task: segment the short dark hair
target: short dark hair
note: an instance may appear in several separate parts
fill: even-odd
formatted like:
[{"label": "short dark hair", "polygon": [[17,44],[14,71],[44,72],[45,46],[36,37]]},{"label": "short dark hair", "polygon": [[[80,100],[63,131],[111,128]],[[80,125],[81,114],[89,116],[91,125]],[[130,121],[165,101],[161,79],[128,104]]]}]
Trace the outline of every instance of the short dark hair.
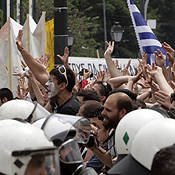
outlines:
[{"label": "short dark hair", "polygon": [[138,109],[140,107],[142,109],[143,109],[147,108],[145,102],[143,100],[137,99],[135,100],[133,100],[133,102],[134,110]]},{"label": "short dark hair", "polygon": [[136,100],[137,98],[137,94],[136,94],[133,92],[127,89],[119,89],[117,88],[115,89],[109,93],[111,94],[121,92],[122,92],[128,95],[132,100]]},{"label": "short dark hair", "polygon": [[83,97],[83,101],[91,100],[95,100],[96,101],[101,102],[101,98],[99,94],[97,92],[90,89],[83,89],[79,90],[77,93],[76,91],[76,96],[82,96]]},{"label": "short dark hair", "polygon": [[[58,84],[61,84],[63,82],[68,83],[67,86],[66,87],[67,91],[72,92],[72,90],[75,84],[75,75],[73,71],[69,68],[64,67],[66,68],[66,70],[67,80],[66,80],[65,76],[58,71],[58,68],[55,68],[50,71],[50,75],[54,75],[57,79],[58,80]],[[68,80],[68,82],[67,81]]]},{"label": "short dark hair", "polygon": [[11,90],[7,88],[1,88],[0,91],[0,99],[3,100],[5,96],[7,99],[9,100],[7,101],[13,100],[13,94]]},{"label": "short dark hair", "polygon": [[96,84],[100,85],[101,88],[99,90],[101,96],[105,96],[106,98],[110,95],[109,94],[112,90],[111,85],[108,83],[104,81],[98,81],[94,84]]},{"label": "short dark hair", "polygon": [[[81,105],[82,107],[84,104],[84,109],[82,113],[83,115],[83,117],[88,118],[92,118],[96,116],[92,116],[93,112],[102,107],[102,104],[100,102],[93,100],[86,100],[88,101],[84,101]],[[98,117],[97,115],[96,117]]]},{"label": "short dark hair", "polygon": [[175,145],[170,146],[165,148],[162,148],[161,150],[156,153],[153,159],[153,161],[151,169],[151,175],[174,175],[175,169]]}]

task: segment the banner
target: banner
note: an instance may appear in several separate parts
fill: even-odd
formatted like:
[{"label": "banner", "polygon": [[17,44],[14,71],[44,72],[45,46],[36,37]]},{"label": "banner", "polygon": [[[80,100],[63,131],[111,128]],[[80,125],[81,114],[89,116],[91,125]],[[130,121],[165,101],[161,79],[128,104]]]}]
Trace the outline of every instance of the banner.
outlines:
[{"label": "banner", "polygon": [[49,71],[54,68],[54,19],[51,20],[47,22],[46,23],[46,30],[47,42],[46,53],[50,53],[51,56],[50,57],[48,62],[50,62],[50,64],[48,68],[48,72]]},{"label": "banner", "polygon": [[8,45],[8,54],[9,52],[7,59],[9,64],[8,69],[8,87],[13,91],[11,92],[15,93],[17,88],[18,82],[18,77],[15,77],[11,74],[14,72],[18,70],[22,70],[21,64],[21,60],[23,60],[23,59],[17,48],[16,43],[16,39],[18,35],[18,32],[21,28],[22,30],[22,25],[21,25],[15,21],[11,18],[9,16],[9,19],[8,19],[10,23],[9,24],[9,28]]},{"label": "banner", "polygon": [[0,46],[1,50],[0,55],[0,83],[1,87],[9,87],[7,86],[8,84],[8,71],[7,66],[8,68],[8,63],[6,58],[8,57],[8,37],[9,31],[8,33],[9,27],[9,21],[7,21],[1,29],[0,32]]},{"label": "banner", "polygon": [[[72,70],[77,71],[78,74],[82,69],[83,68],[89,69],[96,77],[97,73],[97,69],[98,71],[102,71],[105,70],[106,72],[107,67],[106,62],[104,58],[99,59],[95,58],[81,57],[69,57],[69,64]],[[132,59],[131,62],[131,66],[130,64],[129,70],[131,74],[131,75],[135,75],[135,66],[139,66],[137,65],[139,64],[137,59]],[[129,60],[129,58],[117,58],[118,62],[118,68],[120,71],[120,66],[125,67],[127,64]],[[114,62],[117,59],[113,59]]]},{"label": "banner", "polygon": [[30,15],[27,16],[27,20],[25,21],[24,26],[21,25],[9,17],[8,20],[0,30],[0,45],[1,49],[0,58],[0,88],[6,87],[10,89],[15,94],[17,89],[18,81],[18,77],[16,76],[12,76],[13,72],[22,70],[21,64],[21,60],[23,60],[23,58],[21,54],[18,50],[16,44],[16,42],[18,35],[19,30],[22,29],[24,33],[22,38],[25,49],[28,50],[31,55],[35,58],[41,57],[41,54],[45,54],[46,44],[46,40],[45,19],[45,12],[44,12],[37,25],[33,19]]}]

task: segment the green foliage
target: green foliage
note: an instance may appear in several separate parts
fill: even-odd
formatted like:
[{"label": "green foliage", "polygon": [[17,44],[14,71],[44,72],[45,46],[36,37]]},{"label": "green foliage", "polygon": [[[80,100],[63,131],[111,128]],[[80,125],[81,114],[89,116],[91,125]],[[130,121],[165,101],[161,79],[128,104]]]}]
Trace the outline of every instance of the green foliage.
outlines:
[{"label": "green foliage", "polygon": [[48,21],[52,19],[53,19],[54,15],[53,16],[54,12],[53,8],[54,4],[54,1],[53,0],[47,1],[49,0],[36,0],[36,5],[37,3],[36,10],[37,13],[36,14],[37,18],[37,22],[39,20],[41,16],[43,11],[47,12],[46,13],[46,21]]},{"label": "green foliage", "polygon": [[[101,58],[103,55],[105,50],[104,31],[103,0],[88,1],[86,0],[67,0],[68,10],[68,26],[69,28],[75,36],[74,44],[71,49],[72,56],[78,56],[97,57],[96,52],[98,48]],[[139,49],[136,38],[128,8],[127,4],[127,0],[105,0],[106,10],[106,20],[107,40],[110,41],[111,40],[110,31],[114,21],[118,21],[124,30],[122,40],[119,44],[119,54],[121,58],[128,57],[137,57]],[[157,24],[157,28],[153,30],[157,37],[160,42],[166,41],[175,49],[175,41],[174,43],[175,34],[174,30],[175,24],[175,0],[168,1],[162,0],[155,0],[153,1],[149,1],[147,12],[147,19],[156,19]],[[36,0],[36,23],[39,19],[41,17],[42,11],[46,11],[46,22],[52,19],[54,15],[53,9],[53,5],[54,1],[42,0]],[[29,12],[28,4],[30,0],[23,0],[23,6],[22,10],[23,14],[23,21],[26,21],[26,16]],[[0,27],[2,27],[3,16],[3,12],[4,11],[0,10]],[[16,0],[14,0],[14,18],[16,21]],[[136,5],[140,10],[140,0],[133,0]],[[2,10],[2,2],[6,0],[0,0],[1,6]]]},{"label": "green foliage", "polygon": [[75,37],[74,44],[72,47],[72,55],[75,56],[95,57],[96,57],[96,49],[100,44],[95,39],[95,35],[97,34],[99,25],[97,22],[97,21],[99,17],[97,16],[88,16],[85,14],[91,13],[91,12],[93,9],[92,5],[82,10],[81,11],[77,9],[76,5],[78,1],[76,0],[71,0],[69,1],[68,2],[68,25],[70,30],[71,30]]},{"label": "green foliage", "polygon": [[4,26],[3,25],[3,12],[0,8],[0,27]]},{"label": "green foliage", "polygon": [[165,41],[169,43],[174,49],[175,47],[174,39],[175,37],[174,29],[175,25],[175,16],[174,12],[175,8],[175,0],[169,1],[168,2],[164,0],[160,0],[159,3],[156,4],[151,1],[150,4],[150,6],[152,6],[156,8],[155,19],[156,17],[157,22],[157,26],[156,33],[157,31],[157,36],[160,42],[164,42]]}]

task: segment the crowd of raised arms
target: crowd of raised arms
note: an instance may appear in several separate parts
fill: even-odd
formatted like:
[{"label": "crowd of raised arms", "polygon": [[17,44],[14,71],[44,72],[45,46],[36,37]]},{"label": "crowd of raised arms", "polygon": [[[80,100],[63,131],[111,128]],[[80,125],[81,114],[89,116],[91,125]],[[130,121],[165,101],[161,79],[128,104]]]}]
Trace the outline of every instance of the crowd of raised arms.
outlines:
[{"label": "crowd of raised arms", "polygon": [[[114,62],[111,56],[114,48],[114,42],[106,41],[107,48],[104,54],[107,67],[107,71],[98,71],[98,76],[93,76],[90,70],[83,69],[81,74],[71,69],[69,65],[69,51],[66,46],[63,56],[57,55],[62,62],[49,72],[48,71],[50,53],[47,53],[39,58],[34,58],[24,47],[22,41],[23,31],[19,30],[16,45],[23,58],[24,62],[21,62],[23,71],[15,71],[12,76],[18,76],[18,83],[17,90],[14,95],[9,88],[5,87],[0,89],[0,135],[1,142],[0,147],[0,174],[9,175],[86,175],[106,174],[113,175],[174,175],[175,166],[175,72],[174,49],[166,42],[162,42],[162,47],[166,52],[166,58],[160,50],[155,51],[155,62],[151,65],[147,64],[147,53],[141,53],[141,59],[137,58],[138,64],[135,68],[135,75],[130,74],[129,69],[132,59],[130,58],[126,66],[119,69],[118,60]],[[168,67],[165,66],[165,59],[168,59]]]}]

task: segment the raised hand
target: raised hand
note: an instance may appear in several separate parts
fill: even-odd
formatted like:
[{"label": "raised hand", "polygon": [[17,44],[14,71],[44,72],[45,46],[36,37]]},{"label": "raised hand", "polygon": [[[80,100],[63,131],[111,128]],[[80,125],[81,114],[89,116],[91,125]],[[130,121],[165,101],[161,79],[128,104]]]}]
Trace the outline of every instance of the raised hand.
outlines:
[{"label": "raised hand", "polygon": [[146,81],[144,78],[140,78],[137,82],[137,84],[141,85],[143,88],[149,88],[150,86]]},{"label": "raised hand", "polygon": [[21,62],[21,66],[23,71],[18,70],[13,73],[12,75],[15,76],[19,76],[22,80],[23,77],[27,77],[27,74],[26,73],[28,72],[28,68],[26,64],[22,61]]},{"label": "raised hand", "polygon": [[12,74],[12,75],[21,77],[22,73],[22,71],[18,70],[16,71]]},{"label": "raised hand", "polygon": [[64,55],[62,56],[58,54],[57,56],[61,59],[65,66],[69,66],[68,61],[69,54],[69,50],[67,46],[66,48],[65,46]]},{"label": "raised hand", "polygon": [[171,86],[174,91],[175,91],[175,83],[172,79],[170,82],[169,80],[169,85]]},{"label": "raised hand", "polygon": [[170,101],[170,95],[167,93],[163,91],[159,90],[158,92],[155,92],[155,98],[157,102],[166,107],[169,108],[171,104]]},{"label": "raised hand", "polygon": [[97,81],[104,81],[105,73],[105,71],[98,71],[97,69],[97,78],[96,76]]},{"label": "raised hand", "polygon": [[38,58],[37,61],[42,65],[44,66],[42,67],[45,67],[46,70],[49,66],[50,64],[50,61],[48,64],[49,57],[50,59],[50,54],[49,53],[45,53],[45,56],[41,55],[41,58]]},{"label": "raised hand", "polygon": [[160,90],[164,91],[169,94],[170,94],[174,91],[173,90],[169,85],[163,74],[162,69],[161,67],[155,65],[155,63],[152,64],[152,68],[150,67],[148,67],[147,71],[150,76],[151,74],[151,77],[155,79],[155,83],[156,81],[159,86],[160,88]]},{"label": "raised hand", "polygon": [[147,63],[147,53],[143,52],[143,54],[141,54],[141,61],[138,57],[137,60],[139,61],[139,65],[141,65],[145,66]]},{"label": "raised hand", "polygon": [[175,62],[174,62],[171,68],[172,80],[175,80]]},{"label": "raised hand", "polygon": [[[174,50],[168,43],[164,42],[162,43],[162,47],[167,53],[168,58],[167,56],[167,58],[169,62],[174,62]],[[170,59],[170,60],[169,61],[169,59]]]},{"label": "raised hand", "polygon": [[22,39],[23,34],[23,30],[19,30],[17,40],[16,42],[18,50],[21,51],[24,49]]},{"label": "raised hand", "polygon": [[[156,49],[158,50],[154,52],[155,54],[155,60],[158,66],[162,67],[165,66],[165,57],[161,51],[159,50],[161,49]],[[158,54],[158,52],[159,52],[159,53]]]},{"label": "raised hand", "polygon": [[130,77],[130,73],[128,69],[131,63],[131,57],[128,62],[124,68],[121,67],[121,72],[122,70],[123,75],[129,75]]},{"label": "raised hand", "polygon": [[85,69],[83,69],[83,79],[87,79],[90,78],[91,72],[89,69],[87,73]]},{"label": "raised hand", "polygon": [[107,42],[106,40],[107,48],[104,54],[104,57],[110,57],[111,59],[111,55],[114,49],[114,40],[111,45],[111,41]]},{"label": "raised hand", "polygon": [[118,68],[118,60],[117,59],[114,61],[113,62],[116,68]]},{"label": "raised hand", "polygon": [[104,77],[103,81],[108,82],[108,81],[111,77],[110,73],[109,72],[107,68],[107,72],[103,71],[104,75]]},{"label": "raised hand", "polygon": [[154,63],[153,62],[152,67],[148,65],[145,67],[149,75],[151,75],[153,77],[157,76],[160,71],[162,74],[162,68],[158,66],[154,65],[156,64]]}]

